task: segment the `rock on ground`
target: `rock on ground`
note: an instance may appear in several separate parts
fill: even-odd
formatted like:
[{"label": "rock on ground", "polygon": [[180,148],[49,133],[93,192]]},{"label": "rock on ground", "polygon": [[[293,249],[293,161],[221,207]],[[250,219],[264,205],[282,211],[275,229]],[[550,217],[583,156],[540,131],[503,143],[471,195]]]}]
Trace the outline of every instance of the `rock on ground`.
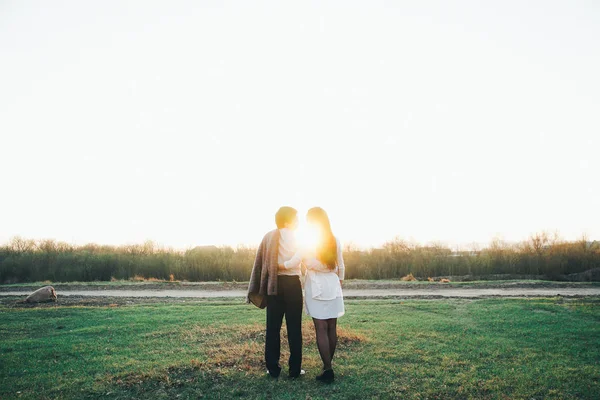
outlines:
[{"label": "rock on ground", "polygon": [[45,286],[35,291],[25,298],[25,302],[30,303],[36,303],[53,301],[57,301],[57,297],[55,289],[51,286]]}]

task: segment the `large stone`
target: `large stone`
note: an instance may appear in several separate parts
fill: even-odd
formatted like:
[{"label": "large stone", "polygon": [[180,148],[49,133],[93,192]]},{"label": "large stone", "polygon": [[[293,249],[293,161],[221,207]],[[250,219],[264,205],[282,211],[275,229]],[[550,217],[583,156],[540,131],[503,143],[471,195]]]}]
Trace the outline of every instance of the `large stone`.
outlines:
[{"label": "large stone", "polygon": [[44,302],[57,301],[57,297],[55,289],[51,286],[45,286],[35,291],[28,296],[25,300],[26,303],[37,303]]}]

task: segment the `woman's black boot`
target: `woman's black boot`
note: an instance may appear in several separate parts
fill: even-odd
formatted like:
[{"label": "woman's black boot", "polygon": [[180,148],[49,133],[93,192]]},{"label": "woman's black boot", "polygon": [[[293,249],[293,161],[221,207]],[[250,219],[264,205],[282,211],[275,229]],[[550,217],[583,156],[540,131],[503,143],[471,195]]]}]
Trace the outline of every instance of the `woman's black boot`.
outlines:
[{"label": "woman's black boot", "polygon": [[316,380],[319,381],[326,383],[330,383],[334,381],[334,373],[333,369],[327,369],[329,370],[324,370],[321,374],[316,377]]}]

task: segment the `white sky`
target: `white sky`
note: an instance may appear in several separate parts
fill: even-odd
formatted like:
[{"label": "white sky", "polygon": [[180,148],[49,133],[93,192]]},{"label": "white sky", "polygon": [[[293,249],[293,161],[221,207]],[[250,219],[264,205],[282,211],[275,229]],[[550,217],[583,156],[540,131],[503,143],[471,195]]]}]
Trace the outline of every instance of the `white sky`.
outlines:
[{"label": "white sky", "polygon": [[201,244],[255,244],[274,225],[273,215],[280,205],[293,205],[302,212],[317,204],[329,211],[335,233],[343,240],[366,246],[377,245],[397,235],[423,242],[436,240],[452,244],[487,242],[495,236],[518,241],[539,230],[557,230],[568,240],[584,234],[600,240],[600,3],[596,1],[365,1],[361,2],[75,1],[0,1],[0,243],[17,234],[29,238],[51,238],[76,243],[138,243],[150,238],[165,246],[186,247]]}]

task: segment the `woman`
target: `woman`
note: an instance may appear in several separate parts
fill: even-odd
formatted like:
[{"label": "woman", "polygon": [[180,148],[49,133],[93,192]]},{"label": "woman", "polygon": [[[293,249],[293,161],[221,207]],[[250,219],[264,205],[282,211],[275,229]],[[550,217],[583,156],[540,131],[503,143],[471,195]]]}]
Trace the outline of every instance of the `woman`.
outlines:
[{"label": "woman", "polygon": [[303,250],[299,252],[290,260],[285,263],[285,268],[293,268],[303,262],[307,269],[305,284],[305,299],[306,311],[313,319],[316,332],[316,339],[318,348],[323,364],[323,372],[315,378],[318,380],[329,383],[334,380],[334,373],[332,367],[332,361],[337,343],[337,334],[336,330],[337,318],[345,314],[341,284],[344,279],[345,269],[340,242],[333,234],[328,216],[322,208],[316,207],[309,210],[307,214],[307,222],[317,230],[320,239],[316,248]]}]

